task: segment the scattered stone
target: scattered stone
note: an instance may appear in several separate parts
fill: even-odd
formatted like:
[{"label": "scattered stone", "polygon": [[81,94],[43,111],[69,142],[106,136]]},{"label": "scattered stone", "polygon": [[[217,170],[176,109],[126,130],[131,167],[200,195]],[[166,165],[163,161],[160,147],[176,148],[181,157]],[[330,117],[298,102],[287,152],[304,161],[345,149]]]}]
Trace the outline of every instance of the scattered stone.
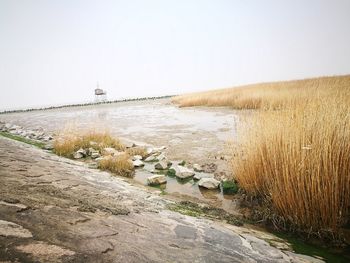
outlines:
[{"label": "scattered stone", "polygon": [[155,175],[148,177],[147,180],[148,185],[158,185],[163,184],[167,182],[165,175]]},{"label": "scattered stone", "polygon": [[48,143],[44,145],[46,146],[43,147],[43,149],[48,150],[53,150],[54,148],[52,143]]},{"label": "scattered stone", "polygon": [[202,178],[198,183],[199,186],[207,189],[217,189],[219,187],[220,183],[219,181],[213,178]]},{"label": "scattered stone", "polygon": [[176,172],[176,177],[181,178],[179,179],[184,179],[189,178],[195,175],[195,172],[185,167],[181,166],[175,166],[174,169]]},{"label": "scattered stone", "polygon": [[15,223],[3,220],[0,220],[0,236],[4,236],[6,237],[10,236],[24,238],[28,238],[32,237],[32,235],[30,231]]},{"label": "scattered stone", "polygon": [[159,162],[155,164],[155,169],[160,170],[164,170],[168,168],[168,162],[166,160],[163,160],[159,161]]},{"label": "scattered stone", "polygon": [[204,171],[202,167],[198,164],[194,164],[193,167],[194,171],[197,172],[203,172]]},{"label": "scattered stone", "polygon": [[144,165],[144,164],[141,160],[137,159],[138,160],[134,160],[133,163],[134,167],[143,167]]},{"label": "scattered stone", "polygon": [[217,165],[214,163],[208,163],[210,164],[206,164],[202,165],[202,168],[204,172],[209,173],[214,173],[217,169]]},{"label": "scattered stone", "polygon": [[165,157],[164,153],[159,154],[156,158],[158,161],[161,161],[167,158]]},{"label": "scattered stone", "polygon": [[75,152],[73,155],[73,158],[76,159],[80,159],[84,157],[84,155],[83,154],[79,152]]},{"label": "scattered stone", "polygon": [[153,153],[154,151],[152,147],[147,147],[146,150],[147,155],[149,155]]},{"label": "scattered stone", "polygon": [[86,150],[83,149],[83,148],[81,148],[76,152],[82,154],[84,158],[87,154]]},{"label": "scattered stone", "polygon": [[115,156],[113,155],[118,155],[118,151],[116,149],[109,147],[103,149],[103,153],[107,155],[111,155]]},{"label": "scattered stone", "polygon": [[136,160],[142,160],[143,157],[140,155],[134,155],[132,159],[135,161]]},{"label": "scattered stone", "polygon": [[17,130],[21,129],[23,127],[16,125],[12,125],[11,127],[11,124],[9,128],[8,128],[10,131]]},{"label": "scattered stone", "polygon": [[91,147],[88,149],[88,153],[91,157],[93,159],[99,158],[101,156],[98,150],[95,149]]},{"label": "scattered stone", "polygon": [[154,156],[152,155],[148,157],[145,159],[145,162],[152,162],[157,160],[158,159]]},{"label": "scattered stone", "polygon": [[121,139],[121,143],[127,148],[132,148],[136,146],[137,145],[133,142],[129,140],[125,139]]},{"label": "scattered stone", "polygon": [[97,151],[95,151],[91,153],[91,158],[94,159],[99,158],[101,156],[99,152]]},{"label": "scattered stone", "polygon": [[202,179],[203,178],[214,178],[214,175],[213,174],[205,173],[198,173],[194,175],[193,179],[198,180]]},{"label": "scattered stone", "polygon": [[153,151],[156,152],[160,152],[166,149],[166,146],[160,146],[162,147],[157,147],[153,148]]},{"label": "scattered stone", "polygon": [[[51,136],[45,136],[42,138],[44,139],[42,140],[47,142],[53,139],[53,137]],[[26,135],[24,135],[22,132],[22,136],[25,136],[28,134],[25,132]]]}]

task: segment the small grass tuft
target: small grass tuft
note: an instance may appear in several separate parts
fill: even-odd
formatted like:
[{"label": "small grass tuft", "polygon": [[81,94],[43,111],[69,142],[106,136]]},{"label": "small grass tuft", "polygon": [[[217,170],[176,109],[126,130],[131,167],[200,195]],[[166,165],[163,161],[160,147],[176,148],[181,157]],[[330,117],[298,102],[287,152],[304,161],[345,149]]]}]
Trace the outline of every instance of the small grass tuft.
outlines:
[{"label": "small grass tuft", "polygon": [[106,170],[121,176],[127,177],[131,177],[133,175],[134,171],[134,167],[132,163],[129,159],[129,155],[125,154],[121,154],[123,155],[111,156],[107,156],[102,159],[99,163],[98,167],[102,170]]},{"label": "small grass tuft", "polygon": [[130,155],[131,156],[139,155],[143,158],[147,157],[147,151],[145,147],[144,147],[136,146],[138,147],[134,147],[126,149],[126,153]]}]

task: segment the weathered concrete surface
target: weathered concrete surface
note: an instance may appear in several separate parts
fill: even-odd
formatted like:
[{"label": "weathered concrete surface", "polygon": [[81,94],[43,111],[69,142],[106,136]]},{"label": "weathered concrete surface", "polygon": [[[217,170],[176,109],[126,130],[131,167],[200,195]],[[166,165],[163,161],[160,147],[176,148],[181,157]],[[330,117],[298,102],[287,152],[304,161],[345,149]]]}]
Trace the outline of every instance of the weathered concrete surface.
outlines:
[{"label": "weathered concrete surface", "polygon": [[[285,253],[271,246],[267,242],[253,237],[248,234],[244,235],[223,223],[185,216],[165,209],[167,201],[155,193],[143,188],[133,186],[121,178],[113,177],[107,173],[89,169],[83,164],[65,159],[21,143],[0,137],[0,219],[5,224],[0,224],[0,261],[19,262],[220,262],[299,262],[303,260],[292,253]],[[24,236],[9,235],[9,225],[15,226],[14,231],[24,231]],[[1,231],[2,226],[7,226],[6,233]]]}]

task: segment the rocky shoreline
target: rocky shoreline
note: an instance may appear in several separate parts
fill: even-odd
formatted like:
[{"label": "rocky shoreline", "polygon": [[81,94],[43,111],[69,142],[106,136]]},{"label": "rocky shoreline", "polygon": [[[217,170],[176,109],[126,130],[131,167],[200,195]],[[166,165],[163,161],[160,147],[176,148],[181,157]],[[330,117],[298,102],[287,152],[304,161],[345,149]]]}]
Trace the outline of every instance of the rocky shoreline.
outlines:
[{"label": "rocky shoreline", "polygon": [[[151,175],[146,179],[149,185],[154,186],[167,183],[167,180],[164,174],[170,174],[182,180],[192,178],[198,182],[198,186],[208,189],[218,189],[223,183],[216,179],[213,172],[216,172],[216,167],[205,165],[187,163],[183,160],[179,161],[169,161],[164,152],[166,146],[154,147],[149,146],[145,148],[143,144],[139,145],[129,141],[124,141],[126,148],[143,147],[146,153],[143,157],[137,154],[129,157],[135,169],[141,168],[145,166],[145,163],[151,163],[154,167],[148,171],[156,175]],[[15,124],[0,122],[0,132],[3,132],[18,136],[44,144],[43,149],[48,150],[53,150],[53,145],[52,143],[55,135],[47,133],[41,128],[31,129],[29,130]],[[72,158],[82,160],[89,159],[89,168],[98,168],[100,162],[111,156],[115,156],[125,154],[125,151],[118,151],[117,149],[110,147],[105,148],[101,151],[95,149],[96,142],[91,141],[89,147],[85,149],[81,148],[72,154]],[[225,177],[223,182],[227,180]]]},{"label": "rocky shoreline", "polygon": [[[167,210],[168,205],[174,203],[160,196],[159,191],[133,186],[125,179],[112,176],[108,173],[88,168],[85,163],[59,157],[43,150],[6,138],[0,137],[0,186],[2,194],[0,202],[0,260],[11,262],[38,262],[132,262],[252,262],[318,262],[318,260],[290,252],[288,246],[282,250],[268,244],[273,241],[282,245],[284,241],[266,233],[257,233],[246,228],[213,221],[200,217],[192,217]],[[27,139],[38,141],[50,146],[53,135],[34,130],[29,133],[18,127],[6,127],[6,132],[22,136],[26,133]],[[1,124],[1,131],[5,132],[4,128],[5,124]]]}]

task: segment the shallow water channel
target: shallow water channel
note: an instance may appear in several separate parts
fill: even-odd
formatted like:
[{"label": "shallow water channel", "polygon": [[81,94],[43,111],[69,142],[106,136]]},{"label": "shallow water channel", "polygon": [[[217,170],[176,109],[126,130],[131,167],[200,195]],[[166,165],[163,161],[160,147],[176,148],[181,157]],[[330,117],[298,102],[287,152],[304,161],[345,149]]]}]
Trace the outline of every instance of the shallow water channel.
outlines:
[{"label": "shallow water channel", "polygon": [[[236,205],[233,195],[229,195],[223,194],[222,188],[215,190],[210,190],[202,188],[198,186],[198,181],[192,178],[186,179],[180,179],[174,176],[170,176],[165,172],[157,172],[162,173],[167,177],[167,183],[163,184],[158,187],[164,194],[184,195],[196,198],[200,200],[209,202],[213,205],[224,209],[232,213],[234,213],[236,209]],[[150,171],[154,170],[154,164],[146,163],[144,168],[137,169],[134,178],[134,180],[142,184],[147,185],[147,177],[154,175]]]}]

